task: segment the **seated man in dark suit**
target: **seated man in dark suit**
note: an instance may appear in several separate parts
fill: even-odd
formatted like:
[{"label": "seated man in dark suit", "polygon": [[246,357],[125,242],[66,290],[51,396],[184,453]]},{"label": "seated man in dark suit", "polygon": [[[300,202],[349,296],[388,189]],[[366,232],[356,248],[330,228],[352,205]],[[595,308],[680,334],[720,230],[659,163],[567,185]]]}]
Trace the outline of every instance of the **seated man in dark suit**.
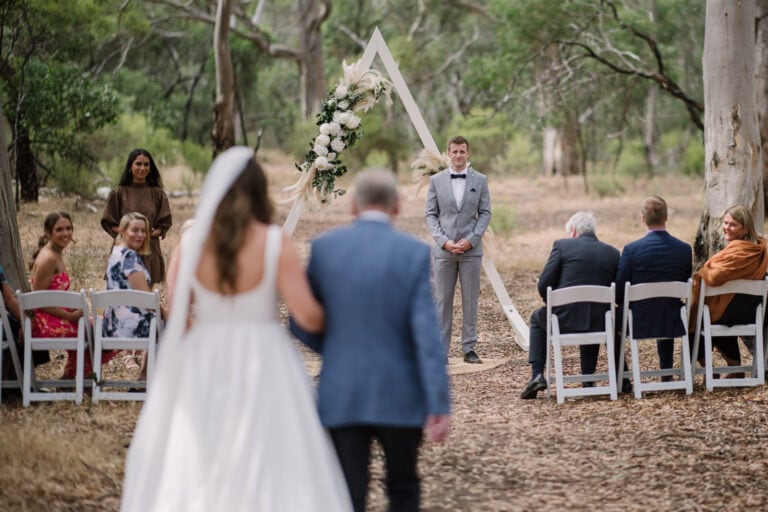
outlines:
[{"label": "seated man in dark suit", "polygon": [[[548,259],[538,281],[538,292],[545,301],[548,286],[554,289],[583,285],[594,285],[609,286],[614,281],[619,261],[619,251],[613,247],[598,240],[596,234],[596,219],[592,212],[585,211],[574,214],[564,226],[569,238],[555,241]],[[532,373],[532,378],[526,385],[521,394],[521,399],[531,399],[536,397],[539,391],[545,390],[547,386],[543,373],[545,367],[547,343],[546,334],[546,306],[534,311],[531,317],[529,357]],[[584,332],[601,329],[604,325],[605,305],[583,303],[556,308],[560,326],[563,332]],[[583,374],[593,374],[596,367],[599,350],[599,345],[580,346],[581,368]]]},{"label": "seated man in dark suit", "polygon": [[[674,237],[667,232],[665,227],[668,216],[667,204],[661,197],[653,196],[644,200],[642,210],[642,220],[648,230],[646,236],[625,246],[620,259],[616,279],[617,305],[623,306],[625,282],[634,284],[669,281],[686,281],[692,275],[692,250],[690,245]],[[676,299],[650,299],[633,303],[632,308],[634,323],[634,338],[639,339],[666,337],[657,339],[657,349],[661,369],[673,368],[674,342],[669,336],[680,336],[685,332],[680,316],[680,301]],[[663,376],[662,381],[672,380],[672,376]],[[617,330],[621,329],[621,325],[617,322]]]}]

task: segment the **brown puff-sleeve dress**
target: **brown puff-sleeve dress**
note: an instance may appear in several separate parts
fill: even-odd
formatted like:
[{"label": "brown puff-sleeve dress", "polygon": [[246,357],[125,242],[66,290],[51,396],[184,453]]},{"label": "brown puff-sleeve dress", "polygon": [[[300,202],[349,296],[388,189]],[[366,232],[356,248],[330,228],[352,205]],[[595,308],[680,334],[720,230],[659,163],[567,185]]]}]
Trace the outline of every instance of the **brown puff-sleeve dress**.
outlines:
[{"label": "brown puff-sleeve dress", "polygon": [[161,230],[161,235],[150,239],[150,254],[140,257],[150,272],[152,284],[161,283],[165,278],[165,263],[160,246],[160,238],[164,238],[167,232],[172,225],[172,218],[169,201],[165,193],[161,188],[144,184],[133,184],[126,186],[119,186],[112,190],[107,200],[101,223],[104,230],[114,238],[116,234],[114,230],[118,227],[122,216],[130,212],[138,212],[144,214],[149,219],[150,231],[157,229]]}]

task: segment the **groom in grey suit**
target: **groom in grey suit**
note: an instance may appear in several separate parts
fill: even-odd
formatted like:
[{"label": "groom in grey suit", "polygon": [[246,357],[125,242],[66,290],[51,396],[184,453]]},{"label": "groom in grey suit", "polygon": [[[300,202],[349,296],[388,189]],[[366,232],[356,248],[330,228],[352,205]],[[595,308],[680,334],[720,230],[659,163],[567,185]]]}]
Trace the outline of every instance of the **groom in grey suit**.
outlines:
[{"label": "groom in grey suit", "polygon": [[325,310],[326,318],[324,333],[314,336],[301,332],[293,322],[291,328],[301,341],[320,354],[323,360],[318,392],[318,408],[322,424],[328,428],[342,467],[356,512],[364,512],[368,487],[370,448],[373,438],[380,442],[386,459],[386,482],[390,510],[404,512],[419,510],[420,486],[417,470],[418,452],[423,433],[432,441],[440,442],[447,437],[450,421],[449,383],[434,303],[431,295],[429,247],[416,239],[392,228],[391,222],[399,209],[396,178],[390,171],[378,169],[361,172],[355,182],[353,209],[358,221],[349,226],[332,230],[313,241],[307,272],[312,288]]},{"label": "groom in grey suit", "polygon": [[446,353],[449,352],[452,330],[453,303],[457,278],[460,282],[462,301],[462,318],[461,345],[465,363],[482,363],[475,350],[477,339],[477,315],[483,252],[482,237],[489,225],[491,216],[490,197],[486,177],[469,166],[469,143],[463,136],[455,136],[448,141],[448,155],[452,166],[430,177],[426,206],[426,221],[435,243],[433,251],[434,292],[441,323],[442,338]]}]

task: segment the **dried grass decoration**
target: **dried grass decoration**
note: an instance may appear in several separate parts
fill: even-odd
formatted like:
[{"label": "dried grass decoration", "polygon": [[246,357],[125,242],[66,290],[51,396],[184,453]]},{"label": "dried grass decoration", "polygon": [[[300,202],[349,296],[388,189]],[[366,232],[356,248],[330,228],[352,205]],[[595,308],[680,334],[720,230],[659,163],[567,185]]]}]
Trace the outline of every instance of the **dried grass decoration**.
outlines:
[{"label": "dried grass decoration", "polygon": [[345,190],[335,188],[335,179],[342,176],[348,171],[340,158],[342,151],[355,145],[364,135],[361,125],[361,118],[355,113],[365,113],[377,104],[383,96],[391,104],[390,94],[391,83],[378,72],[371,69],[361,69],[360,61],[350,65],[342,63],[344,73],[338,84],[328,95],[317,118],[319,133],[312,141],[303,163],[297,163],[296,168],[303,174],[295,184],[285,189],[290,195],[289,202],[302,197],[309,199],[313,196],[322,203],[327,203],[334,197],[345,194]]}]

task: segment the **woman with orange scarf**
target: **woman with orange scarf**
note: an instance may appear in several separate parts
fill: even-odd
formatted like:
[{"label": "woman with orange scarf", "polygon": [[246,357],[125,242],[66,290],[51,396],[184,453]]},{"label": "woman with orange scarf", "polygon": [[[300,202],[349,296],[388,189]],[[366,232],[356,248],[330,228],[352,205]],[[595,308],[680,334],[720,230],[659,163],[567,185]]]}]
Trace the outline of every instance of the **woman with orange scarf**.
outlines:
[{"label": "woman with orange scarf", "polygon": [[[752,215],[749,209],[742,205],[734,205],[723,214],[723,235],[726,243],[726,247],[708,259],[703,266],[694,276],[691,316],[691,322],[695,324],[700,289],[702,279],[709,286],[719,286],[730,281],[740,279],[760,280],[765,277],[768,266],[768,254],[766,250],[766,239],[757,233]],[[705,303],[709,308],[712,323],[730,325],[753,322],[755,308],[761,298],[747,295],[728,294],[706,298]],[[721,354],[729,366],[737,366],[741,364],[741,359],[737,337],[713,337],[713,345]],[[703,362],[703,345],[700,344],[698,358],[699,362]],[[695,332],[695,326],[688,332]],[[736,373],[731,377],[739,377]]]}]

